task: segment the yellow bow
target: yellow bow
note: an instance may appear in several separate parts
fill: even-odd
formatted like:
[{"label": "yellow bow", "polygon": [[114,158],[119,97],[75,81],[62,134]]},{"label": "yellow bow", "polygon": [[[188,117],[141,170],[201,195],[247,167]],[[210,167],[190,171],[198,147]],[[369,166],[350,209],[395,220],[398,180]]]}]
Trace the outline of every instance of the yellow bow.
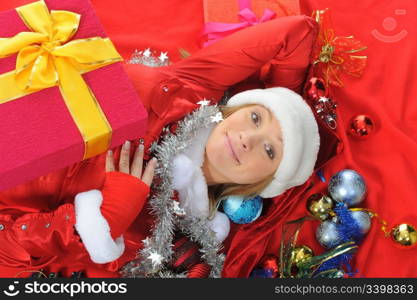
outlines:
[{"label": "yellow bow", "polygon": [[0,75],[0,104],[20,98],[27,95],[49,87],[58,86],[73,119],[80,131],[85,144],[84,158],[88,158],[106,151],[110,143],[111,137],[111,128],[98,102],[81,75],[122,59],[108,38],[94,37],[69,41],[79,28],[80,15],[69,11],[55,10],[49,11],[44,1],[38,1],[15,9],[25,24],[33,32],[22,32],[10,38],[0,38],[0,59],[17,53],[16,68],[12,71]]}]

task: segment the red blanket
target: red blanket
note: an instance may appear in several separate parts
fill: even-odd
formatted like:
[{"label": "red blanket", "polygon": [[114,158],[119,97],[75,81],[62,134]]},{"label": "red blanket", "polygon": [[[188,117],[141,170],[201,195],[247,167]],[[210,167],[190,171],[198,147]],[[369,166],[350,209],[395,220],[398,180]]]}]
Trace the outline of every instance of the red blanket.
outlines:
[{"label": "red blanket", "polygon": [[[368,208],[379,214],[381,218],[388,222],[388,230],[400,223],[417,224],[416,194],[417,162],[414,158],[417,154],[417,107],[415,99],[417,88],[415,77],[417,42],[416,38],[417,22],[413,16],[417,13],[417,5],[413,0],[395,1],[379,1],[367,0],[351,2],[347,1],[313,0],[302,0],[301,5],[301,13],[310,14],[313,9],[331,8],[332,20],[336,35],[353,36],[369,48],[362,52],[369,57],[363,76],[359,79],[348,76],[343,77],[345,88],[332,88],[333,98],[339,103],[338,112],[338,134],[342,140],[343,150],[323,168],[326,186],[331,175],[344,168],[354,169],[364,176],[368,189],[367,196],[360,206]],[[416,247],[408,248],[401,248],[389,238],[385,238],[379,222],[375,218],[370,231],[359,248],[354,266],[359,276],[370,277],[417,277]],[[351,118],[361,114],[369,115],[375,124],[375,130],[366,138],[361,140],[346,134]],[[315,226],[304,226],[299,242],[314,247],[317,252],[322,251],[314,237]],[[302,214],[306,206],[301,203],[294,216]],[[278,240],[271,238],[270,249],[276,249]]]}]

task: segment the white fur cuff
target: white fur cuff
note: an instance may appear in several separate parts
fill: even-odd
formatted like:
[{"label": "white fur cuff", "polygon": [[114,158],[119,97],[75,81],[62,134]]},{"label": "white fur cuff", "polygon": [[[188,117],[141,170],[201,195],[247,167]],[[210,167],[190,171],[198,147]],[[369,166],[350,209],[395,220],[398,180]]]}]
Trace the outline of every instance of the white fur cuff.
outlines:
[{"label": "white fur cuff", "polygon": [[97,190],[91,190],[89,191],[80,193],[76,195],[74,203],[75,207],[76,221],[75,227],[81,238],[86,249],[89,254],[92,261],[99,264],[107,263],[115,260],[123,254],[125,247],[123,236],[121,236],[113,240],[110,233],[110,228],[108,223],[101,213],[100,209],[103,199],[101,191]]}]

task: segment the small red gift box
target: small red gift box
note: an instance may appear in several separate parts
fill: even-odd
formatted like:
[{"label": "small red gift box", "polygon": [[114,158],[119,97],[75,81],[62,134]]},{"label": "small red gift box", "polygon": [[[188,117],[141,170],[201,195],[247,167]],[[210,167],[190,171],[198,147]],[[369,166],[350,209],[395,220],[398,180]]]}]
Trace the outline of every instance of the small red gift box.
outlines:
[{"label": "small red gift box", "polygon": [[0,191],[104,152],[109,148],[116,147],[125,141],[143,137],[146,131],[147,113],[123,69],[122,59],[106,35],[89,1],[83,0],[47,0],[39,1],[0,13],[0,155]]},{"label": "small red gift box", "polygon": [[298,0],[226,0],[204,0],[204,10],[205,24],[203,32],[204,38],[203,46],[207,46],[231,34],[244,28],[268,21],[277,17],[295,15],[299,14],[299,5]]},{"label": "small red gift box", "polygon": [[277,17],[281,16],[298,15],[300,10],[299,7],[299,0],[204,0],[204,12],[205,22],[235,23],[237,23],[241,21],[238,14],[240,10],[249,7],[255,14],[257,18],[261,18],[266,8],[276,13]]}]

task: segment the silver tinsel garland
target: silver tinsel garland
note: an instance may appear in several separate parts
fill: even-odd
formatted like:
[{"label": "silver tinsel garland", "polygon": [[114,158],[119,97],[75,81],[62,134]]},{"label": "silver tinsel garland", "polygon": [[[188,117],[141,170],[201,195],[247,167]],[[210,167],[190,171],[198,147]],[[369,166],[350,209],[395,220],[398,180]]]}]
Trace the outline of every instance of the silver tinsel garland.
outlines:
[{"label": "silver tinsel garland", "polygon": [[158,57],[156,51],[149,48],[140,51],[136,49],[129,60],[128,59],[127,63],[134,64],[142,64],[151,67],[159,67],[169,65],[170,63],[169,57],[167,55],[168,52],[160,52],[160,54]]},{"label": "silver tinsel garland", "polygon": [[151,236],[144,240],[144,248],[138,252],[137,257],[123,267],[120,271],[123,277],[158,277],[162,278],[173,277],[186,277],[185,273],[177,274],[168,269],[167,264],[172,258],[174,231],[177,228],[192,241],[197,242],[200,246],[201,257],[211,268],[210,277],[217,278],[221,277],[224,259],[224,254],[220,254],[221,244],[216,241],[214,233],[207,225],[207,219],[196,218],[182,213],[178,213],[178,208],[175,204],[173,198],[174,191],[172,187],[172,159],[192,142],[200,128],[206,128],[212,123],[212,117],[217,116],[220,112],[217,106],[201,105],[199,109],[190,114],[178,123],[176,134],[168,133],[162,141],[156,146],[154,155],[158,160],[158,165],[155,171],[155,178],[152,184],[150,200],[151,212],[155,217],[155,222]]}]

